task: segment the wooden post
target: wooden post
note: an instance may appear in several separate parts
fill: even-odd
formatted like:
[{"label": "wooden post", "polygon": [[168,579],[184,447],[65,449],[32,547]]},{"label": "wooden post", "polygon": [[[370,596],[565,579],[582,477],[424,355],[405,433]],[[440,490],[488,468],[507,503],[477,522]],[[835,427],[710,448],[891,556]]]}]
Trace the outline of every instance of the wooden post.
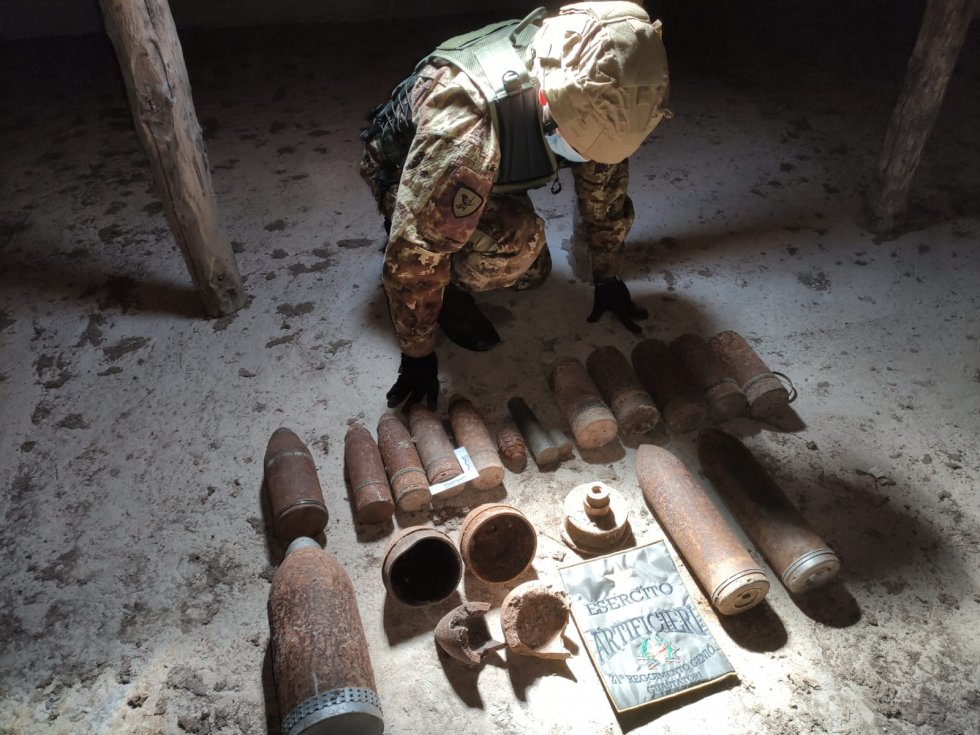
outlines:
[{"label": "wooden post", "polygon": [[911,184],[923,150],[938,116],[942,101],[971,19],[972,0],[928,0],[915,46],[910,59],[903,88],[890,118],[881,152],[876,166],[875,179],[867,201],[867,216],[871,230],[881,233],[893,231],[900,226],[906,210]]},{"label": "wooden post", "polygon": [[200,126],[195,112],[181,46],[167,0],[99,0],[108,34],[114,46],[122,69],[138,137],[152,168],[157,189],[170,226],[209,316],[230,315],[244,304],[245,294],[231,245],[220,224]]}]

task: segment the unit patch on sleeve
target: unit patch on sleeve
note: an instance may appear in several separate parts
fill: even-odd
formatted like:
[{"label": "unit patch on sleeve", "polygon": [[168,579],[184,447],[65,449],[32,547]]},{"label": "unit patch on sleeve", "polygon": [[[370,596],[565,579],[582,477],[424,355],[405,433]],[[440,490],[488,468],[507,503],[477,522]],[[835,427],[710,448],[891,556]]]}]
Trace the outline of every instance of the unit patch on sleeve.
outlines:
[{"label": "unit patch on sleeve", "polygon": [[455,193],[453,201],[453,212],[455,217],[460,218],[464,218],[470,215],[480,208],[484,200],[478,193],[465,186],[460,186]]}]

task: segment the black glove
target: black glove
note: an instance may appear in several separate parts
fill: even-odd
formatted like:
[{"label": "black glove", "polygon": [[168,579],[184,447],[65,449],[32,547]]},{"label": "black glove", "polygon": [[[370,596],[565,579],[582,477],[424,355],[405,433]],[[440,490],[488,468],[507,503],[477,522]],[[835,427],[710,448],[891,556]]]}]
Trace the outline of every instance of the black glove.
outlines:
[{"label": "black glove", "polygon": [[608,278],[595,281],[594,303],[592,311],[587,318],[587,322],[596,322],[605,312],[610,311],[630,331],[635,334],[642,331],[641,327],[632,320],[637,319],[644,319],[649,316],[648,311],[637,306],[632,300],[624,282],[618,278]]},{"label": "black glove", "polygon": [[439,388],[438,376],[438,366],[436,354],[432,352],[425,356],[416,358],[402,353],[400,365],[398,371],[398,379],[386,395],[389,407],[393,407],[406,400],[402,410],[407,411],[410,406],[418,402],[425,396],[428,409],[435,410]]}]

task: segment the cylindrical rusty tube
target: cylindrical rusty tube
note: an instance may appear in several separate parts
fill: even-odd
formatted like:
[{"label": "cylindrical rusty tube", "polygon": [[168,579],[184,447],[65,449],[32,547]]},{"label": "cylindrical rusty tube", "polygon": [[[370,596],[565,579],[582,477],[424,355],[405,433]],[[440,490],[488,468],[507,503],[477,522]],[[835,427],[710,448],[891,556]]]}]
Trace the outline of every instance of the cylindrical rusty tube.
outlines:
[{"label": "cylindrical rusty tube", "polygon": [[527,465],[527,451],[524,437],[516,427],[506,424],[499,429],[497,435],[497,445],[499,454],[504,464],[511,472],[518,473],[523,472]]},{"label": "cylindrical rusty tube", "polygon": [[698,435],[698,456],[705,474],[724,499],[734,515],[785,585],[794,594],[820,586],[834,578],[840,567],[840,559],[811,527],[768,472],[743,443],[733,436],[717,429],[705,429]]},{"label": "cylindrical rusty tube", "polygon": [[570,427],[576,443],[584,449],[593,449],[606,445],[614,440],[618,432],[618,425],[614,416],[607,405],[603,401],[598,389],[590,377],[584,365],[577,359],[570,357],[561,357],[554,361],[548,369],[548,383],[558,405]]},{"label": "cylindrical rusty tube", "polygon": [[535,529],[523,513],[511,506],[499,503],[488,503],[473,509],[464,519],[460,528],[460,550],[467,569],[476,577],[486,582],[501,583],[514,579],[526,570],[532,562],[537,548],[537,535]]},{"label": "cylindrical rusty tube", "polygon": [[740,386],[748,401],[750,414],[755,418],[768,418],[789,403],[789,393],[783,384],[741,335],[733,331],[724,331],[709,339],[709,347],[721,357],[729,373]]},{"label": "cylindrical rusty tube", "polygon": [[410,512],[422,510],[429,505],[431,498],[428,479],[411,434],[398,416],[391,412],[386,412],[380,417],[377,428],[378,444],[395,503],[399,510]]},{"label": "cylindrical rusty tube", "polygon": [[586,360],[586,367],[589,374],[600,392],[602,398],[612,411],[623,435],[632,435],[645,433],[653,429],[660,420],[660,414],[650,394],[642,385],[625,355],[612,345],[595,348]]},{"label": "cylindrical rusty tube", "polygon": [[[422,405],[416,404],[409,409],[409,426],[425,471],[431,485],[440,484],[463,473],[455,454],[453,446],[442,424],[433,413]],[[463,490],[460,485],[457,492]]]},{"label": "cylindrical rusty tube", "polygon": [[713,421],[722,422],[744,413],[747,408],[747,400],[738,383],[728,372],[725,365],[720,358],[699,335],[688,333],[675,338],[668,347],[674,357],[691,376],[708,404],[710,417]]},{"label": "cylindrical rusty tube", "polygon": [[542,427],[535,414],[522,397],[516,396],[509,399],[507,403],[508,409],[526,443],[526,447],[530,449],[536,464],[540,467],[547,467],[557,462],[560,458],[559,450],[555,445],[549,432]]},{"label": "cylindrical rusty tube", "polygon": [[497,487],[503,482],[504,468],[494,442],[482,418],[476,410],[471,401],[461,396],[454,396],[451,400],[448,408],[450,424],[457,443],[465,448],[480,475],[469,482],[471,486],[479,490],[486,490]]},{"label": "cylindrical rusty tube", "polygon": [[279,539],[287,544],[301,536],[315,536],[323,531],[329,518],[313,458],[308,448],[294,432],[286,428],[279,428],[274,431],[268,443],[264,461],[264,472],[274,531]]},{"label": "cylindrical rusty tube", "polygon": [[395,535],[387,544],[382,556],[382,577],[385,588],[393,598],[408,606],[419,607],[438,603],[448,598],[458,586],[463,574],[463,564],[459,551],[448,535],[438,529],[425,526],[412,526],[404,529]]},{"label": "cylindrical rusty tube", "polygon": [[309,538],[300,537],[289,546],[285,558],[273,577],[268,603],[272,664],[283,735],[381,735],[385,727],[366,639],[350,579],[334,557]]},{"label": "cylindrical rusty tube", "polygon": [[394,506],[382,458],[377,443],[366,428],[355,422],[349,426],[345,438],[345,467],[356,518],[359,523],[380,523],[389,520],[393,514]]},{"label": "cylindrical rusty tube", "polygon": [[640,445],[636,455],[636,475],[645,499],[662,527],[668,534],[714,607],[723,614],[730,615],[746,611],[764,600],[770,586],[768,578],[748,553],[726,521],[682,462],[667,450],[653,445]]},{"label": "cylindrical rusty tube", "polygon": [[707,415],[708,408],[690,374],[676,361],[664,342],[651,338],[638,343],[632,350],[631,359],[634,370],[655,401],[669,430],[673,433],[687,433],[699,427]]}]

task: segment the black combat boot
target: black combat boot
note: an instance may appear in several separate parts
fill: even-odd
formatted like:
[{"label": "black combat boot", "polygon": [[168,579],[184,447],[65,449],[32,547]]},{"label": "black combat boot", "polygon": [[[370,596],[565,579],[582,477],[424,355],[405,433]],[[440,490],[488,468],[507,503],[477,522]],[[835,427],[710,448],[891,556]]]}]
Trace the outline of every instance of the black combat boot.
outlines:
[{"label": "black combat boot", "polygon": [[472,296],[451,282],[444,290],[442,308],[437,321],[445,334],[451,341],[465,349],[476,351],[485,351],[490,349],[501,340],[492,324],[476,305]]}]

